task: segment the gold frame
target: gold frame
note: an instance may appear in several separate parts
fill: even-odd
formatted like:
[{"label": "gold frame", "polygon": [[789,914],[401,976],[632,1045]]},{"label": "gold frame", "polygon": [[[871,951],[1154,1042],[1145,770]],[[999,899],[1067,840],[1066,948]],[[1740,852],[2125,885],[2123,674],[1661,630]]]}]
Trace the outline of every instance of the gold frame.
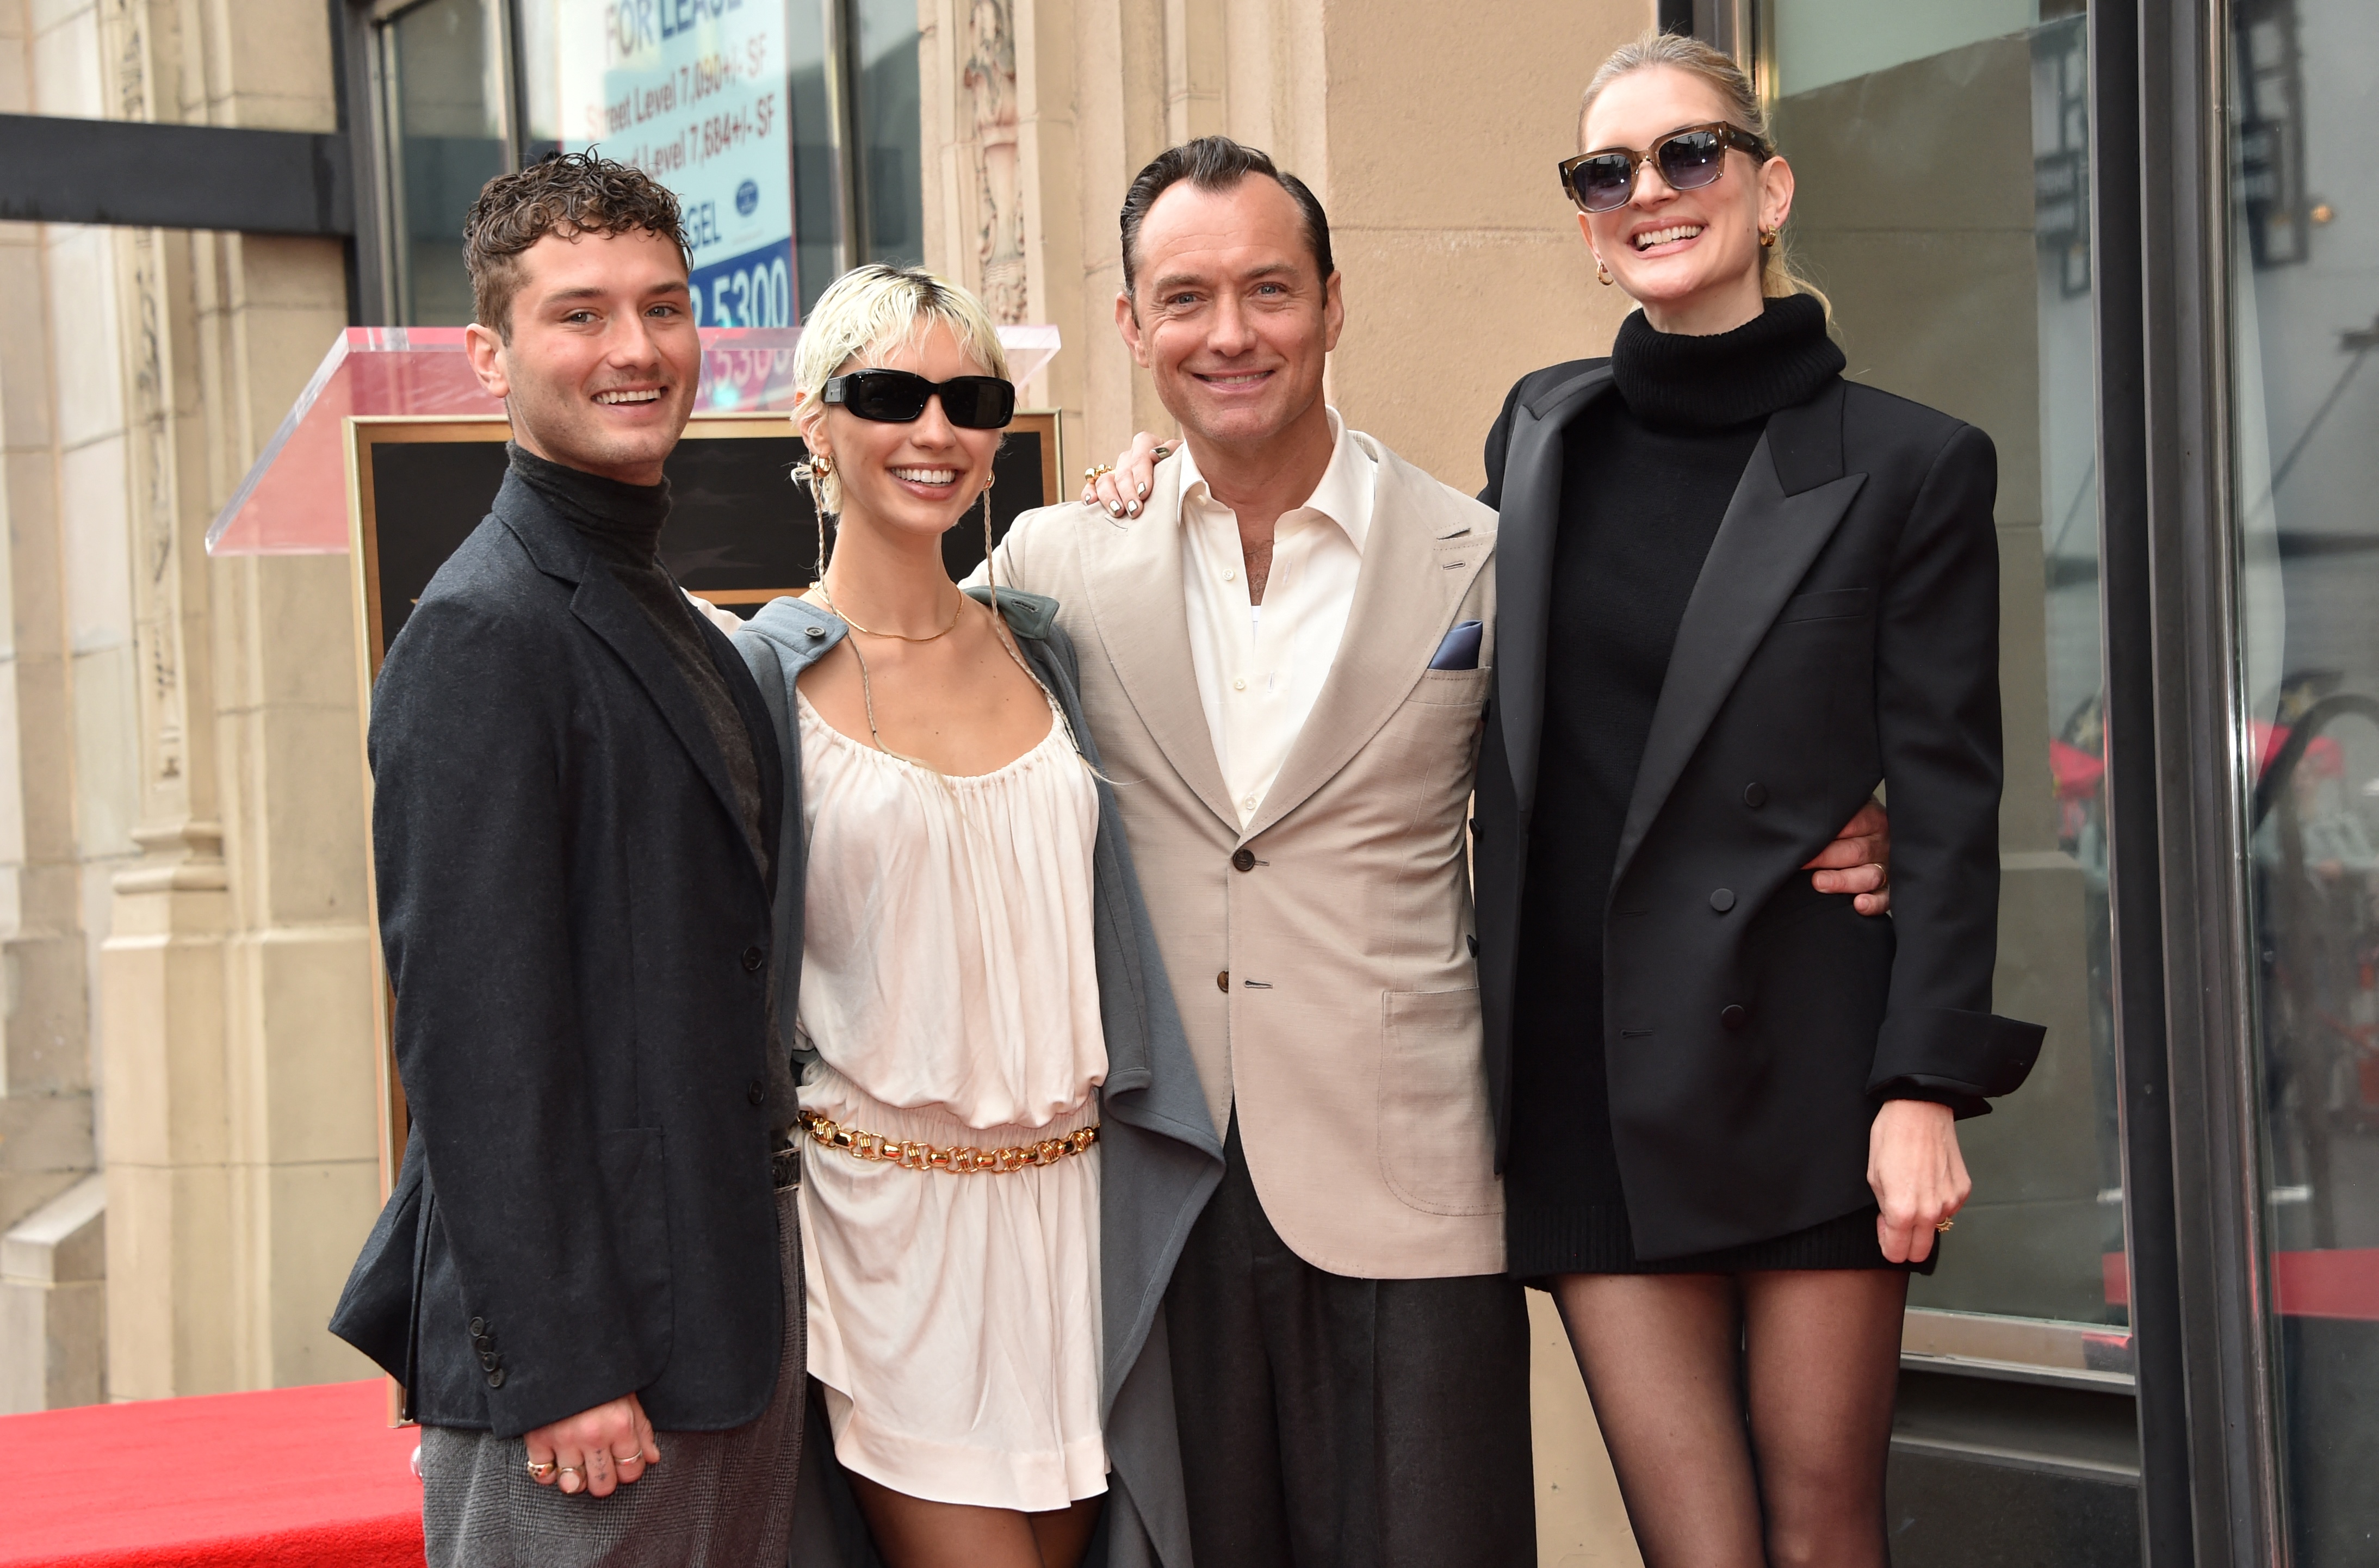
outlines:
[{"label": "gold frame", "polygon": [[[358,736],[368,744],[371,691],[380,665],[381,624],[376,500],[368,452],[384,443],[505,441],[512,430],[501,416],[350,416],[343,422],[360,709],[365,720]],[[377,921],[377,888],[368,831],[365,862],[367,915],[374,975],[374,1029],[379,1046],[377,1073],[380,1183],[383,1201],[393,1188],[409,1124],[394,1056],[392,1026],[393,997],[385,970]],[[1019,410],[1009,428],[1024,428],[1040,432],[1043,505],[1061,501],[1063,416],[1056,409]],[[778,438],[787,433],[784,413],[698,416],[689,422],[683,440]],[[720,606],[767,601],[789,589],[693,591]],[[368,753],[362,757],[367,823],[370,820],[371,778]]]}]

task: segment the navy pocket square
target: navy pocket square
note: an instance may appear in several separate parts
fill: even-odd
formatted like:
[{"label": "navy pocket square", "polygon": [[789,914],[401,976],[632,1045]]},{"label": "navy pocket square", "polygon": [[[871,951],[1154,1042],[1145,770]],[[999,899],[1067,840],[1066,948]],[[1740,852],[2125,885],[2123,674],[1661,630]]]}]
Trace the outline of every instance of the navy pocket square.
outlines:
[{"label": "navy pocket square", "polygon": [[1429,664],[1429,669],[1443,671],[1472,670],[1478,669],[1483,629],[1481,621],[1472,620],[1456,623],[1445,635]]}]

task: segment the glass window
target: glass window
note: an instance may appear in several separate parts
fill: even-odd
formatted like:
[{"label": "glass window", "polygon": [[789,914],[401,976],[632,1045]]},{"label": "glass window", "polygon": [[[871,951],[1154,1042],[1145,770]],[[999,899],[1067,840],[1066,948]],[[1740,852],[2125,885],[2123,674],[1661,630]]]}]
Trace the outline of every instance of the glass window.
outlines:
[{"label": "glass window", "polygon": [[473,319],[470,290],[460,255],[464,218],[485,182],[511,165],[503,112],[506,102],[499,10],[489,0],[429,0],[401,13],[381,29],[379,40],[389,149],[386,180],[397,311],[403,323],[461,326]]},{"label": "glass window", "polygon": [[471,305],[458,251],[462,217],[485,180],[513,165],[511,126],[518,125],[521,156],[533,159],[554,148],[596,149],[652,173],[680,197],[693,249],[697,313],[705,326],[776,326],[796,321],[850,259],[923,260],[918,13],[903,0],[743,0],[734,5],[622,6],[612,0],[425,0],[378,27],[396,320],[412,325],[467,322]]},{"label": "glass window", "polygon": [[1830,297],[1852,378],[1940,408],[1980,427],[1997,444],[2002,608],[2001,693],[2006,765],[1997,1010],[2049,1026],[2043,1055],[2026,1087],[1959,1129],[1976,1188],[1932,1277],[1914,1281],[1911,1344],[2008,1359],[1983,1345],[2014,1343],[1982,1322],[1962,1341],[1953,1313],[2051,1320],[2075,1328],[2030,1336],[2079,1371],[2129,1371],[2103,805],[2095,382],[2086,164],[2089,128],[2084,17],[2076,0],[1771,0],[1760,16],[1761,65],[1777,137],[1799,180],[1788,240],[1797,263]]},{"label": "glass window", "polygon": [[850,0],[854,16],[857,61],[854,118],[863,240],[855,259],[896,265],[922,265],[922,155],[918,11],[913,0]]},{"label": "glass window", "polygon": [[2379,344],[2379,174],[2359,143],[2379,127],[2368,71],[2379,50],[2379,11],[2365,0],[2232,0],[2228,18],[2233,513],[2240,546],[2240,619],[2251,822],[2249,892],[2254,939],[2264,1212],[2293,1562],[2301,1568],[2370,1562],[2379,1534],[2379,368],[2365,364]]}]

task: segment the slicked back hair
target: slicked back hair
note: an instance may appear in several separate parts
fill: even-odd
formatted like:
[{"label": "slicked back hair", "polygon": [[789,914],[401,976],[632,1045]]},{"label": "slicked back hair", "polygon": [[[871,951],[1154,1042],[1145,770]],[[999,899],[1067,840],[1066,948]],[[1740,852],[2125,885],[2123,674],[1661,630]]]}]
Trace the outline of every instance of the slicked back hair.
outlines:
[{"label": "slicked back hair", "polygon": [[548,234],[616,235],[642,230],[671,241],[690,268],[690,256],[675,196],[639,169],[587,152],[556,152],[517,172],[489,180],[468,211],[464,227],[465,259],[473,288],[475,320],[509,343],[513,332],[509,310],[521,282],[520,256]]},{"label": "slicked back hair", "polygon": [[1166,150],[1149,163],[1132,181],[1122,207],[1120,223],[1125,294],[1133,296],[1138,263],[1137,242],[1147,215],[1165,190],[1183,180],[1210,192],[1228,191],[1249,176],[1260,175],[1275,181],[1298,207],[1321,281],[1326,282],[1334,271],[1326,213],[1310,188],[1295,175],[1279,170],[1268,154],[1220,135],[1202,138]]}]

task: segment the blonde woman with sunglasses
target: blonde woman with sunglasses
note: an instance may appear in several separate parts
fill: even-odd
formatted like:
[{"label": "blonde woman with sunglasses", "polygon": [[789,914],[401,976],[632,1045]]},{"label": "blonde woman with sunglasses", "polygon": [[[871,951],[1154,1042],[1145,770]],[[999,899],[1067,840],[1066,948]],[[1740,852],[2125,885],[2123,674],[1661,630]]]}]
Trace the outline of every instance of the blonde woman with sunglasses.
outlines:
[{"label": "blonde woman with sunglasses", "polygon": [[[1069,1568],[1082,1558],[1105,1498],[1114,1562],[1179,1561],[1177,1464],[1133,1434],[1172,1431],[1169,1381],[1133,1376],[1180,1236],[1218,1176],[1221,1160],[1077,694],[1074,657],[1048,600],[996,587],[963,593],[943,568],[943,535],[983,517],[1014,393],[993,325],[972,296],[922,271],[864,266],[837,281],[808,318],[798,354],[799,422],[821,521],[822,576],[805,597],[775,600],[736,633],[789,758],[771,985],[779,1040],[802,1065],[799,1128],[809,1370],[822,1389],[833,1459],[892,1568]],[[796,1526],[798,1562],[842,1560],[822,1519]]]}]

